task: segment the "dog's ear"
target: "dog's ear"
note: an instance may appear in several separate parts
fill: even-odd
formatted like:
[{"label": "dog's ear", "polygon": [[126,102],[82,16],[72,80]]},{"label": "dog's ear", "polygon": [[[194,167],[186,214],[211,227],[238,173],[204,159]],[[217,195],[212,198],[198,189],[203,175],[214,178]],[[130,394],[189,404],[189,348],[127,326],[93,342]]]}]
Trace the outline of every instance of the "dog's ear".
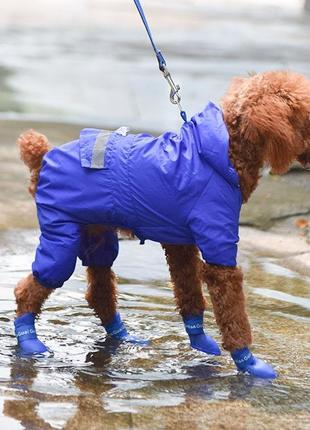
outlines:
[{"label": "dog's ear", "polygon": [[241,131],[243,138],[247,141],[261,143],[263,148],[264,153],[263,157],[265,162],[271,167],[274,173],[284,173],[296,156],[295,150],[296,138],[296,132],[289,120],[290,114],[290,109],[286,103],[278,97],[266,95],[255,105],[247,109],[244,115],[241,115]]},{"label": "dog's ear", "polygon": [[248,79],[246,83],[241,86],[238,103],[238,111],[242,138],[256,144],[263,148],[264,161],[271,166],[273,172],[280,174],[285,172],[296,158],[306,150],[306,131],[309,124],[310,104],[310,83],[303,76],[289,72],[268,72]]}]

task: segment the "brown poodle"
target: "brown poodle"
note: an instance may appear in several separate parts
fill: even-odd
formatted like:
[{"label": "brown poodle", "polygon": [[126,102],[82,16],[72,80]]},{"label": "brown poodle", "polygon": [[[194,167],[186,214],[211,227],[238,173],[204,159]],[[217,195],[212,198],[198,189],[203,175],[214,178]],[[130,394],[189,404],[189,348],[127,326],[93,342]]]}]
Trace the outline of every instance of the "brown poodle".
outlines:
[{"label": "brown poodle", "polygon": [[[285,173],[293,161],[298,160],[305,168],[310,162],[310,82],[302,75],[284,71],[274,71],[243,78],[235,78],[222,102],[223,118],[229,137],[228,156],[232,167],[238,176],[238,185],[241,191],[243,203],[247,202],[257,185],[263,167],[268,164],[274,173],[281,174]],[[240,268],[229,261],[206,257],[197,237],[183,244],[160,240],[164,249],[169,267],[177,306],[183,319],[192,347],[204,352],[217,355],[220,353],[215,341],[203,331],[202,317],[206,304],[202,291],[202,281],[207,283],[215,315],[222,337],[224,349],[230,351],[238,370],[260,377],[273,378],[276,374],[270,366],[252,355],[248,348],[252,341],[251,330],[245,307],[245,299],[242,287],[243,276]],[[117,254],[117,250],[111,262],[101,264],[95,259],[80,257],[85,265],[89,266],[87,270],[88,287],[86,297],[89,305],[100,319],[108,334],[122,340],[133,342],[144,342],[132,336],[129,336],[117,310],[116,278],[111,268],[114,259]],[[38,353],[43,352],[47,349],[36,337],[34,326],[34,316],[40,313],[43,303],[54,289],[52,284],[45,283],[33,268],[33,273],[19,282],[15,290],[17,306],[16,332],[20,347],[26,353]],[[44,193],[48,171],[44,164],[45,176],[40,173],[43,157],[50,150],[46,137],[31,130],[18,139],[22,159],[29,168],[31,173],[29,191],[35,197],[38,181]],[[107,235],[115,237],[116,226],[131,228],[130,222],[117,224],[110,222],[103,226],[94,221],[95,225],[81,226],[81,234],[86,240],[86,250],[106,247],[109,242]],[[176,170],[173,176],[184,178],[191,176],[186,172],[180,172]],[[200,260],[199,248],[202,253],[205,261]],[[193,119],[194,127],[198,127],[198,120]],[[193,179],[191,190],[196,187]],[[45,226],[41,219],[41,229]],[[226,227],[223,222],[222,226],[223,232]],[[37,204],[42,202],[41,196]]]}]

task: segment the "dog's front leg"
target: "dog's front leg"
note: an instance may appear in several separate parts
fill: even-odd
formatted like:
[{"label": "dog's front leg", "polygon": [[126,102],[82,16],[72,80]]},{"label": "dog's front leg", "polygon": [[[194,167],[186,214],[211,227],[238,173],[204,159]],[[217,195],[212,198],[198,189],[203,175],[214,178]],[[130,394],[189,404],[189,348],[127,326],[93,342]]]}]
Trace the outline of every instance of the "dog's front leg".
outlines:
[{"label": "dog's front leg", "polygon": [[239,348],[239,349],[250,345],[252,342],[251,328],[245,306],[245,298],[242,286],[243,276],[239,268],[235,268],[212,265],[204,263],[203,278],[207,284],[214,311],[215,317],[222,336],[222,342],[223,348],[229,351]]},{"label": "dog's front leg", "polygon": [[261,360],[254,357],[248,348],[252,342],[251,329],[245,305],[245,298],[243,290],[243,275],[241,270],[237,267],[228,267],[212,265],[205,263],[203,269],[203,277],[207,284],[215,315],[216,320],[222,335],[223,344],[223,348],[229,351],[239,371],[247,372],[253,376],[268,378],[272,378],[276,377],[275,371],[266,363]]},{"label": "dog's front leg", "polygon": [[183,319],[185,327],[190,339],[191,346],[199,351],[214,355],[220,355],[220,350],[216,342],[204,332],[203,325],[203,315],[206,305],[202,290],[201,272],[202,266],[202,262],[200,258],[199,252],[197,247],[190,245],[172,245],[162,244],[164,250],[169,268],[177,307]]}]

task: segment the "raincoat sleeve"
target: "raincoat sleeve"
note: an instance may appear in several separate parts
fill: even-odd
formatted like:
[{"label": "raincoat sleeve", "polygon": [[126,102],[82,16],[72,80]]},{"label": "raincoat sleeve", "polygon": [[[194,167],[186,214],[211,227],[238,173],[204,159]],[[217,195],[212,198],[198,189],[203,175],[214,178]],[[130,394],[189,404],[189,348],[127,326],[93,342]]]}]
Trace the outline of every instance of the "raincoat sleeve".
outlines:
[{"label": "raincoat sleeve", "polygon": [[79,225],[72,222],[65,221],[61,215],[51,208],[43,208],[38,205],[38,215],[41,231],[40,242],[36,251],[35,260],[32,265],[32,271],[35,278],[44,286],[48,288],[58,288],[62,286],[65,281],[69,279],[75,269],[76,261],[80,244],[80,229]]},{"label": "raincoat sleeve", "polygon": [[241,205],[241,200],[240,193],[237,189],[233,190],[230,186],[223,183],[223,186],[219,188],[215,187],[211,182],[210,187],[208,186],[191,212],[189,221],[191,230],[195,241],[201,252],[204,259],[207,263],[212,264],[235,267],[236,266],[237,246],[239,239],[238,233],[239,227],[239,217]]}]

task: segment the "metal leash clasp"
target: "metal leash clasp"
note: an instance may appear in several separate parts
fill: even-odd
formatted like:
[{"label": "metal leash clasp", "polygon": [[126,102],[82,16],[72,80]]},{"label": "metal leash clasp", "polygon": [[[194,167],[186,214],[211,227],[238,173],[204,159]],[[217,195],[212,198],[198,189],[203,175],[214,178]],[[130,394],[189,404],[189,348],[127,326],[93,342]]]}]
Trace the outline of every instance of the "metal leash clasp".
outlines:
[{"label": "metal leash clasp", "polygon": [[180,112],[184,111],[183,110],[182,107],[180,103],[181,101],[181,97],[179,93],[180,89],[180,85],[175,84],[169,71],[165,65],[163,65],[161,70],[163,74],[164,77],[168,83],[170,87],[170,100],[172,104],[177,104],[179,108]]},{"label": "metal leash clasp", "polygon": [[179,110],[181,116],[185,123],[186,121],[187,123],[187,117],[186,113],[182,108],[180,101],[181,103],[181,97],[179,93],[180,89],[179,85],[175,84],[169,71],[166,65],[166,62],[160,50],[155,50],[159,66],[160,71],[162,72],[164,77],[168,83],[170,87],[170,102],[173,104],[178,105]]},{"label": "metal leash clasp", "polygon": [[164,67],[163,73],[164,77],[167,81],[171,89],[170,92],[170,99],[171,103],[176,104],[180,103],[181,99],[181,97],[179,94],[180,86],[174,83],[170,73],[166,67]]}]

